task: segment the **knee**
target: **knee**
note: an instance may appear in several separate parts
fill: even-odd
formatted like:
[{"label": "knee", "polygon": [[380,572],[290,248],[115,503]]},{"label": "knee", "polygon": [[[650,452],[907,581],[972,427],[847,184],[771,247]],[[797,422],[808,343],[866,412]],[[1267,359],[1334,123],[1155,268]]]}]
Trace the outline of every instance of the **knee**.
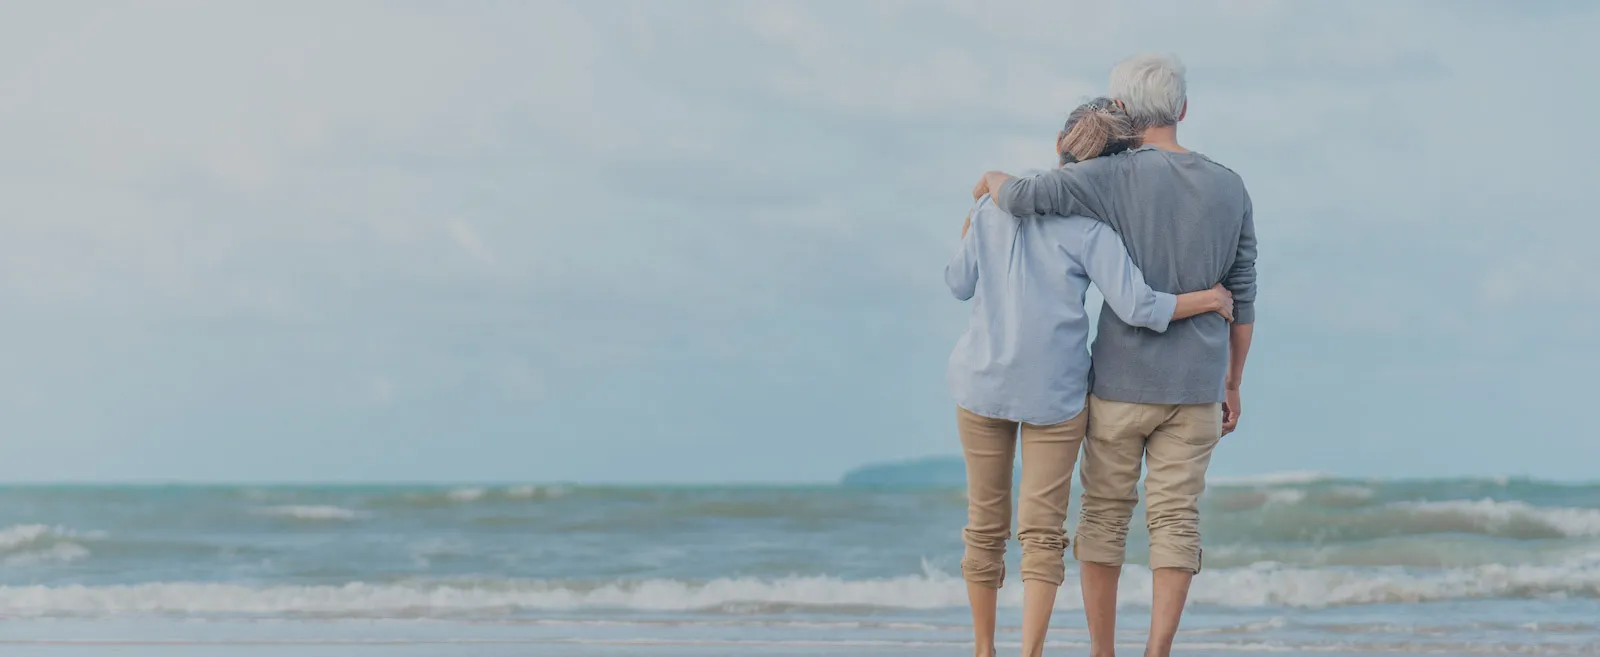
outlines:
[{"label": "knee", "polygon": [[1084,505],[1077,528],[1073,552],[1077,561],[1112,566],[1121,566],[1125,559],[1126,537],[1132,512],[1132,505],[1119,500],[1103,500],[1106,504],[1094,504],[1086,495]]},{"label": "knee", "polygon": [[1005,575],[1005,567],[1004,556],[1009,536],[1009,528],[1004,524],[997,523],[991,526],[969,526],[963,530],[963,536],[966,547],[961,566],[963,577],[966,581],[993,588],[1001,588]]},{"label": "knee", "polygon": [[1133,509],[1138,501],[1116,498],[1096,497],[1085,493],[1080,517],[1080,528],[1084,525],[1125,533],[1131,520]]},{"label": "knee", "polygon": [[1004,553],[1009,535],[1008,528],[979,528],[969,527],[963,530],[963,541],[970,551],[974,550],[999,554]]},{"label": "knee", "polygon": [[1182,536],[1198,536],[1198,528],[1199,516],[1197,509],[1190,507],[1152,509],[1147,516],[1147,528],[1152,536],[1160,534]]},{"label": "knee", "polygon": [[1068,541],[1063,531],[1059,528],[1033,529],[1020,533],[1018,538],[1023,547],[1021,563],[1021,578],[1025,581],[1039,581],[1059,586],[1064,582],[1065,568],[1065,552],[1068,546]]},{"label": "knee", "polygon": [[1005,566],[1003,556],[980,551],[976,551],[969,548],[960,565],[963,577],[966,581],[991,588],[1001,588],[1005,577]]},{"label": "knee", "polygon": [[1018,538],[1023,547],[1024,556],[1030,553],[1047,553],[1062,554],[1066,549],[1068,542],[1063,530],[1059,528],[1050,528],[1046,529],[1031,529],[1019,533]]},{"label": "knee", "polygon": [[1201,565],[1201,539],[1197,513],[1171,512],[1151,515],[1148,522],[1150,538],[1150,565],[1151,569],[1172,568],[1197,573]]},{"label": "knee", "polygon": [[1169,568],[1197,574],[1201,568],[1203,554],[1198,536],[1192,537],[1177,538],[1169,536],[1157,536],[1153,535],[1150,548],[1150,569],[1155,570]]}]

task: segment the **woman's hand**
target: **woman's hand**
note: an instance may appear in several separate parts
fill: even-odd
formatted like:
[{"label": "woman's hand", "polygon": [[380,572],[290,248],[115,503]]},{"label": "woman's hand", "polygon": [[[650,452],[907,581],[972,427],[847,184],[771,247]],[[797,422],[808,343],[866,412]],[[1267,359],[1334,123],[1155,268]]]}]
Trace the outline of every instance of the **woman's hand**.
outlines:
[{"label": "woman's hand", "polygon": [[973,196],[975,202],[980,199],[986,194],[992,195],[998,192],[1003,185],[1013,177],[1001,171],[989,171],[983,175],[973,189]]},{"label": "woman's hand", "polygon": [[1232,324],[1234,317],[1234,305],[1232,293],[1220,284],[1210,289],[1179,294],[1171,317],[1174,321],[1214,312],[1219,314]]},{"label": "woman's hand", "polygon": [[1209,290],[1213,296],[1213,306],[1212,311],[1222,315],[1230,323],[1234,321],[1233,310],[1234,312],[1234,305],[1233,296],[1229,290],[1219,283]]}]

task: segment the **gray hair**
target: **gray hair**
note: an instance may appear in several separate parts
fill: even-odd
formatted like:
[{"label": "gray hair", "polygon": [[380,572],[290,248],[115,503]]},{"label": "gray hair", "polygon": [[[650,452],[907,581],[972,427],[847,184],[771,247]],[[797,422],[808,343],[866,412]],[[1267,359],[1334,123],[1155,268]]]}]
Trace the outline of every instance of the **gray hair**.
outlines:
[{"label": "gray hair", "polygon": [[1175,125],[1183,113],[1186,101],[1186,68],[1174,54],[1145,53],[1131,57],[1117,64],[1111,71],[1109,86],[1110,95],[1122,101],[1137,129]]}]

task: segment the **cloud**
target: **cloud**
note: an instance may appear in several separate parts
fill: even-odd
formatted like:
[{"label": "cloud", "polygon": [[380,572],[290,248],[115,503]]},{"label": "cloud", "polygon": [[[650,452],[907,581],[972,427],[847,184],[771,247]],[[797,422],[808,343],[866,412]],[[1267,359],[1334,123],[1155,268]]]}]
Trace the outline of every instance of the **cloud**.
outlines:
[{"label": "cloud", "polygon": [[497,259],[493,251],[487,246],[474,228],[464,220],[458,219],[450,219],[446,225],[450,239],[466,254],[483,265],[491,267],[496,264]]},{"label": "cloud", "polygon": [[[11,10],[0,24],[0,295],[19,337],[0,353],[11,366],[0,377],[17,434],[51,436],[65,446],[197,440],[203,428],[272,417],[252,425],[314,436],[339,433],[354,449],[379,452],[377,432],[408,436],[426,448],[430,430],[469,411],[483,436],[536,423],[545,436],[581,435],[597,416],[642,426],[703,426],[708,418],[785,419],[750,476],[825,478],[854,461],[928,451],[943,432],[939,364],[959,328],[963,308],[947,300],[937,278],[983,169],[1047,165],[1052,137],[1069,107],[1104,88],[1106,70],[1139,49],[1177,51],[1190,64],[1194,113],[1183,128],[1185,142],[1238,170],[1251,187],[1262,241],[1263,357],[1251,366],[1283,382],[1293,373],[1335,387],[1392,369],[1411,373],[1557,347],[1591,355],[1577,338],[1600,328],[1588,245],[1600,237],[1586,211],[1597,136],[1563,128],[1600,98],[1584,84],[1600,9],[1583,4],[1393,3],[1358,7],[1288,1],[1108,2],[633,3],[598,9],[579,3],[417,5],[358,1],[311,9],[294,3],[143,3]],[[738,423],[627,439],[633,448],[704,455],[748,438]],[[611,476],[610,452],[543,442],[545,476]],[[836,435],[816,411],[839,415],[861,435]]]}]

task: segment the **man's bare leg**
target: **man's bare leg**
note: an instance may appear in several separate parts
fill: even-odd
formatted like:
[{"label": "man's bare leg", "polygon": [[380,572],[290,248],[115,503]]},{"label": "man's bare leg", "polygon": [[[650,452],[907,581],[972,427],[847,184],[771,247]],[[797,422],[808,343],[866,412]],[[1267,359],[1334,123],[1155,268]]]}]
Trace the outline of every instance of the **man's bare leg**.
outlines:
[{"label": "man's bare leg", "polygon": [[1117,608],[1117,596],[1121,567],[1080,561],[1080,578],[1086,618],[1091,641],[1090,657],[1114,657],[1116,639],[1115,631]]},{"label": "man's bare leg", "polygon": [[1158,568],[1153,571],[1153,594],[1149,637],[1144,657],[1169,657],[1194,574],[1181,568]]},{"label": "man's bare leg", "polygon": [[1199,502],[1205,488],[1205,476],[1212,455],[1222,433],[1223,418],[1220,404],[1179,405],[1170,417],[1151,433],[1146,445],[1147,474],[1145,480],[1147,523],[1150,535],[1150,560],[1153,583],[1150,633],[1145,653],[1146,657],[1165,657],[1170,654],[1194,575],[1202,566],[1201,538],[1199,528]]},{"label": "man's bare leg", "polygon": [[975,657],[995,657],[994,639],[996,621],[997,589],[979,583],[967,582],[967,588],[972,617],[975,646]]},{"label": "man's bare leg", "polygon": [[1022,630],[1022,656],[1027,657],[1038,657],[1042,655],[1052,613],[1059,587],[1048,582],[1034,580],[1024,581],[1024,600]]}]

